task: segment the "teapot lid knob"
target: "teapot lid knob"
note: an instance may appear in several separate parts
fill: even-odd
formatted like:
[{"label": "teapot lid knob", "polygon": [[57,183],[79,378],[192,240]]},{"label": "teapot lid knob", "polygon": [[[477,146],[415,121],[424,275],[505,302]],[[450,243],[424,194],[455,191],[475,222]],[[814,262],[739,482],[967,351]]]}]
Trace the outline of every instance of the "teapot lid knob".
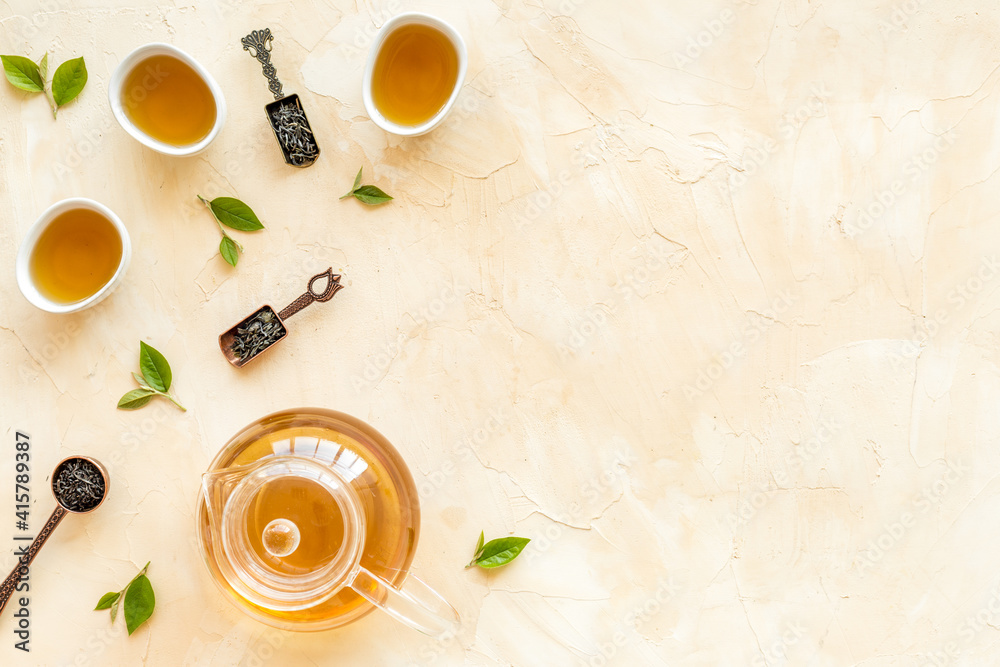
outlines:
[{"label": "teapot lid knob", "polygon": [[267,524],[263,531],[261,540],[264,547],[269,554],[277,558],[283,558],[293,553],[299,546],[301,539],[300,531],[296,524],[288,519],[280,518],[273,520]]}]

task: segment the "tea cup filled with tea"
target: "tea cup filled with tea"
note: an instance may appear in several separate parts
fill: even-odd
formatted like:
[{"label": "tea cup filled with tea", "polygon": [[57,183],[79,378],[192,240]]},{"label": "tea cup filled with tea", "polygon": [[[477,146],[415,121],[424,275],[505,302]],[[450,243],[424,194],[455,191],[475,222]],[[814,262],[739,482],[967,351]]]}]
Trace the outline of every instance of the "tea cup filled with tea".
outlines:
[{"label": "tea cup filled with tea", "polygon": [[124,130],[145,146],[166,155],[185,156],[197,154],[206,148],[221,130],[225,122],[226,104],[221,89],[211,74],[186,52],[166,43],[150,43],[136,49],[123,59],[112,75],[109,87],[109,99],[113,114]]},{"label": "tea cup filled with tea", "polygon": [[131,257],[131,245],[127,230],[117,215],[104,205],[86,198],[73,198],[60,201],[48,208],[30,228],[19,249],[15,268],[18,287],[28,301],[42,310],[54,313],[69,313],[79,311],[99,303],[111,293],[123,278]]},{"label": "tea cup filled with tea", "polygon": [[428,132],[442,122],[455,102],[464,79],[467,67],[467,55],[465,43],[457,31],[445,21],[423,13],[411,12],[397,15],[386,22],[376,35],[368,57],[363,82],[363,100],[369,117],[380,127],[388,132],[404,136],[416,136]]}]

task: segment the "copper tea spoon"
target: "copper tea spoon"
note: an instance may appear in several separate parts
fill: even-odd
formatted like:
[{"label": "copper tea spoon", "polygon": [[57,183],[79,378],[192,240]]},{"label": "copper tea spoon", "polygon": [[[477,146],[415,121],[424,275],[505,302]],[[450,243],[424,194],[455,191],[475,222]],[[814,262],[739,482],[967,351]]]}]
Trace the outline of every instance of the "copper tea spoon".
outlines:
[{"label": "copper tea spoon", "polygon": [[[227,360],[235,367],[242,367],[259,356],[285,338],[288,332],[284,321],[312,303],[329,301],[342,287],[340,274],[334,274],[331,267],[324,272],[313,276],[308,283],[307,291],[278,313],[269,305],[263,306],[218,337],[219,345]],[[324,279],[328,282],[322,292],[318,292],[313,283]]]},{"label": "copper tea spoon", "polygon": [[[87,514],[97,509],[107,497],[109,490],[109,478],[106,468],[95,459],[84,456],[72,456],[63,460],[56,466],[52,475],[51,488],[57,506],[37,536],[25,552],[20,555],[17,564],[0,586],[0,614],[2,612],[14,592],[19,581],[28,574],[28,569],[37,554],[62,520],[68,514]],[[73,474],[74,467],[90,463],[102,477],[98,488],[83,488],[95,486]],[[57,482],[66,483],[66,479],[62,479],[64,474],[70,476],[69,483],[78,482],[80,488],[87,492],[88,497],[80,498],[60,497]]]}]

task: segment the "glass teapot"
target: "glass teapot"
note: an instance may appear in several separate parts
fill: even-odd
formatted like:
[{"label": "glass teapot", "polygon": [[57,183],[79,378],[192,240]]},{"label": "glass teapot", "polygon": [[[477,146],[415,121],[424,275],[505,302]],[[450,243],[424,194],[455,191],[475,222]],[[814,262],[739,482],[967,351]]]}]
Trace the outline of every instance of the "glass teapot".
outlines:
[{"label": "glass teapot", "polygon": [[220,451],[204,475],[198,509],[198,536],[204,559],[216,583],[233,603],[260,621],[286,630],[315,631],[341,626],[379,608],[409,626],[436,637],[456,630],[459,615],[439,594],[407,571],[415,552],[419,530],[419,506],[412,476],[396,450],[382,435],[364,422],[337,411],[310,408],[276,412],[244,428]]}]

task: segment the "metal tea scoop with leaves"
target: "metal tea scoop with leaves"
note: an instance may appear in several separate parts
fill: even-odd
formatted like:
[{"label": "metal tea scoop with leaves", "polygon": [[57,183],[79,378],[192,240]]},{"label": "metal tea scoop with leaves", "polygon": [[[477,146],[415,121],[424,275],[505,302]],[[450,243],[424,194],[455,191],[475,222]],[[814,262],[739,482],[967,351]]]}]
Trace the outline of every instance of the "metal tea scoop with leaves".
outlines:
[{"label": "metal tea scoop with leaves", "polygon": [[[324,302],[330,300],[344,285],[340,284],[341,275],[332,273],[332,267],[326,271],[311,278],[306,292],[278,313],[269,305],[264,305],[248,317],[242,320],[219,337],[220,348],[228,361],[234,366],[242,367],[279,342],[287,336],[287,328],[284,321],[315,301]],[[313,285],[323,279],[327,280],[325,288],[320,292]]]},{"label": "metal tea scoop with leaves", "polygon": [[282,96],[282,85],[278,79],[275,68],[271,63],[270,55],[273,36],[269,28],[255,30],[240,40],[244,48],[262,64],[263,74],[267,78],[270,91],[276,100],[266,105],[265,111],[286,163],[298,167],[309,167],[316,161],[320,152],[309,123],[297,94]]},{"label": "metal tea scoop with leaves", "polygon": [[43,527],[27,549],[20,548],[14,553],[19,559],[13,570],[0,585],[0,611],[1,613],[15,591],[19,581],[28,574],[28,568],[42,547],[62,520],[68,514],[87,514],[97,509],[107,497],[109,489],[109,477],[105,468],[97,460],[84,456],[72,456],[60,462],[56,467],[52,475],[51,487],[57,506]]}]

